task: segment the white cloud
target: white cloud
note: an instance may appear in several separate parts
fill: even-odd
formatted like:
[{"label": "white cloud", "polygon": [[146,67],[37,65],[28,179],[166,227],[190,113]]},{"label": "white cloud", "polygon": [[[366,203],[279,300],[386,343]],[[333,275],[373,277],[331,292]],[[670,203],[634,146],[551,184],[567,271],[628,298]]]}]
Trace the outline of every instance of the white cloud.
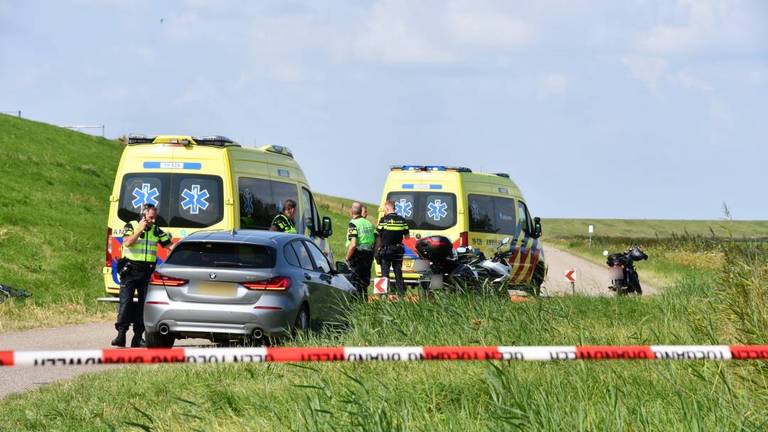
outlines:
[{"label": "white cloud", "polygon": [[501,50],[519,49],[529,46],[535,39],[536,33],[533,24],[510,14],[500,4],[454,0],[448,2],[407,0],[379,0],[372,8],[358,37],[355,50],[358,55],[368,60],[386,63],[442,63],[460,61],[478,53],[478,49]]},{"label": "white cloud", "polygon": [[429,8],[424,8],[420,3],[400,0],[383,0],[374,5],[356,45],[355,53],[364,58],[385,63],[426,63],[449,62],[455,59],[448,49],[440,46],[434,32],[435,23]]},{"label": "white cloud", "polygon": [[667,69],[667,61],[661,57],[629,55],[622,58],[622,63],[627,66],[632,77],[645,83],[652,91],[656,91],[658,83],[663,77]]},{"label": "white cloud", "polygon": [[463,11],[455,11],[447,16],[446,20],[447,28],[451,35],[457,42],[484,47],[513,49],[528,46],[534,39],[535,33],[532,25],[520,19],[491,11],[481,12],[467,10]]},{"label": "white cloud", "polygon": [[297,65],[281,63],[273,65],[271,69],[271,76],[274,80],[286,82],[300,82],[306,80],[306,77],[302,68]]},{"label": "white cloud", "polygon": [[[764,46],[764,41],[760,42],[761,37],[765,36],[764,24],[758,17],[750,16],[742,1],[736,0],[679,0],[667,12],[676,19],[671,22],[658,24],[640,36],[638,47],[643,51],[659,55],[686,54],[703,50],[709,50],[721,48],[729,50],[741,50]],[[660,9],[664,10],[664,3]]]},{"label": "white cloud", "polygon": [[557,73],[551,73],[553,74],[548,74],[542,77],[540,81],[540,91],[542,96],[550,96],[562,94],[566,92],[570,84],[568,79],[565,75]]}]

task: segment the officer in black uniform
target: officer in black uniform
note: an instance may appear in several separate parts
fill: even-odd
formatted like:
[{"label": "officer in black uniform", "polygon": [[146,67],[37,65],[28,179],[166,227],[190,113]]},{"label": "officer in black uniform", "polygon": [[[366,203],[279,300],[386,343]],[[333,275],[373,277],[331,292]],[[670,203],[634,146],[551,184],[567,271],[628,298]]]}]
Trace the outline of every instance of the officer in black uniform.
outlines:
[{"label": "officer in black uniform", "polygon": [[[145,346],[142,337],[144,330],[144,324],[143,315],[149,280],[155,268],[157,256],[158,242],[165,247],[171,244],[171,237],[156,226],[157,210],[153,204],[143,204],[140,210],[140,221],[132,221],[126,224],[123,232],[122,255],[121,261],[119,303],[117,321],[115,325],[118,335],[111,343],[113,346],[122,347],[126,346],[126,334],[130,325],[133,324],[134,335],[130,347],[140,347]],[[134,294],[137,294],[138,303],[134,303]]]},{"label": "officer in black uniform", "polygon": [[390,267],[395,276],[397,291],[401,296],[405,294],[405,286],[402,273],[402,269],[404,250],[402,243],[403,238],[409,238],[409,228],[406,220],[395,212],[395,202],[390,200],[385,202],[384,209],[385,214],[380,220],[377,229],[376,252],[377,261],[380,261],[382,277],[389,277]]}]

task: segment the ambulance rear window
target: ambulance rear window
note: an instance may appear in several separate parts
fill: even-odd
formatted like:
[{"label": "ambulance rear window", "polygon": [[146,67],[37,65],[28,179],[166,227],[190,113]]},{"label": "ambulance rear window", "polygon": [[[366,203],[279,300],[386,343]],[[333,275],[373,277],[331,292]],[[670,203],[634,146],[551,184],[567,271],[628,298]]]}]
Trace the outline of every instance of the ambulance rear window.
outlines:
[{"label": "ambulance rear window", "polygon": [[452,227],[456,224],[456,198],[454,194],[447,193],[425,192],[393,192],[389,193],[387,199],[395,202],[396,212],[408,221],[409,228],[417,230],[433,230],[446,229]]},{"label": "ambulance rear window", "polygon": [[158,208],[158,225],[164,227],[195,228],[204,228],[218,223],[223,217],[223,195],[222,180],[219,176],[161,173],[135,173],[124,175],[119,201],[118,217],[125,222],[138,219],[141,204],[150,203]]}]

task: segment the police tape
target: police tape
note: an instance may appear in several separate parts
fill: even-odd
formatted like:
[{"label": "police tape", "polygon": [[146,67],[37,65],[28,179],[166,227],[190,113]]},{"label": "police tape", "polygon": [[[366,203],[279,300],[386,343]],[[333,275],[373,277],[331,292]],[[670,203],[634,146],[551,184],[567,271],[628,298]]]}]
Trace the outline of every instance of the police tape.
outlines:
[{"label": "police tape", "polygon": [[600,360],[707,360],[711,361],[742,360],[768,360],[768,345],[704,345],[700,346],[666,345],[645,345],[641,346],[427,346],[397,347],[252,347],[230,348],[142,348],[52,351],[0,351],[0,367],[21,366],[47,367],[115,364],[200,363],[318,362],[346,361],[350,362],[373,361],[482,361],[486,360],[529,361]]}]

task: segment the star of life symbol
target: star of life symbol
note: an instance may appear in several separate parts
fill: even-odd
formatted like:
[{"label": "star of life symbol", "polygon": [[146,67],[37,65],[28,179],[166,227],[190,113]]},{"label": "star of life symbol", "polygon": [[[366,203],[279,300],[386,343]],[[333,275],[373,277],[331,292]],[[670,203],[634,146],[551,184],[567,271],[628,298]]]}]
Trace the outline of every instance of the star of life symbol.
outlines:
[{"label": "star of life symbol", "polygon": [[405,199],[401,199],[395,203],[395,212],[402,217],[407,218],[412,217],[412,207],[413,207],[411,202]]},{"label": "star of life symbol", "polygon": [[147,183],[142,183],[141,188],[134,188],[133,193],[134,199],[132,202],[132,207],[137,208],[144,204],[151,204],[157,207],[158,203],[157,197],[159,196],[158,188],[151,188],[151,184]]},{"label": "star of life symbol", "polygon": [[181,195],[184,199],[181,203],[182,208],[185,210],[189,210],[191,214],[196,215],[199,213],[200,209],[206,210],[210,204],[206,201],[209,196],[209,192],[205,189],[201,191],[200,189],[200,185],[192,185],[190,190],[185,188]]},{"label": "star of life symbol", "polygon": [[444,203],[439,199],[429,203],[428,206],[427,216],[431,218],[436,221],[439,221],[447,216],[447,203]]},{"label": "star of life symbol", "polygon": [[245,189],[242,194],[243,196],[243,210],[245,214],[250,215],[254,212],[254,196],[249,189]]}]

